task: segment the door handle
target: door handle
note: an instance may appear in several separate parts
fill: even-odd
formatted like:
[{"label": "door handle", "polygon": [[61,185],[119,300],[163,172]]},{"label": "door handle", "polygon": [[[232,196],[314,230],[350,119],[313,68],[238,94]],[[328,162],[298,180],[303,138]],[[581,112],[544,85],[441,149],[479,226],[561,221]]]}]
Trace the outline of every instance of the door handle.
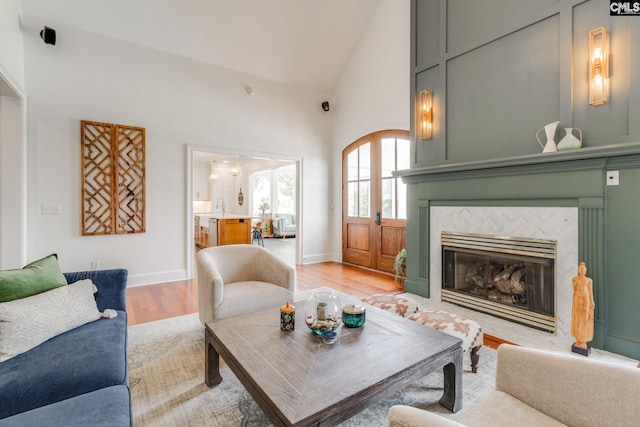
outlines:
[{"label": "door handle", "polygon": [[380,224],[381,226],[381,213],[379,211],[376,213],[376,217],[375,224],[379,226]]}]

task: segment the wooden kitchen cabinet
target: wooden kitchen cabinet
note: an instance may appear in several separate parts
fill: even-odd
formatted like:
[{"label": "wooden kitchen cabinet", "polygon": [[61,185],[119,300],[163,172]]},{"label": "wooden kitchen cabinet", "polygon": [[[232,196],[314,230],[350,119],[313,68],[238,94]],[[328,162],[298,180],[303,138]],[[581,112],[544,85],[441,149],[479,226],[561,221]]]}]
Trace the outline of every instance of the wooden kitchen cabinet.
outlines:
[{"label": "wooden kitchen cabinet", "polygon": [[209,237],[210,241],[210,246],[217,246],[233,244],[251,244],[251,217],[230,217],[223,216],[210,218],[209,226],[210,233]]},{"label": "wooden kitchen cabinet", "polygon": [[195,245],[201,248],[205,248],[210,246],[210,235],[209,228],[201,225],[201,220],[199,216],[195,216],[194,221],[194,239]]},{"label": "wooden kitchen cabinet", "polygon": [[204,228],[203,226],[202,231],[202,235],[201,239],[202,247],[209,247],[210,245],[210,233],[208,228]]}]

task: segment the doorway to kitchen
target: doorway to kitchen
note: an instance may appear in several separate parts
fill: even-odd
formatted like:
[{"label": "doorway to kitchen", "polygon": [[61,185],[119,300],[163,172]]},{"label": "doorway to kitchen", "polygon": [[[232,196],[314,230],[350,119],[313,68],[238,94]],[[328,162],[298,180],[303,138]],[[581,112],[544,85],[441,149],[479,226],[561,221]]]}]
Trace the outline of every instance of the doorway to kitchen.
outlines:
[{"label": "doorway to kitchen", "polygon": [[[300,199],[300,159],[291,158],[247,152],[232,152],[213,147],[189,147],[187,156],[189,165],[188,172],[187,240],[190,271],[189,277],[196,276],[195,255],[199,249],[215,245],[209,225],[210,218],[222,215],[250,218],[252,231],[249,243],[262,245],[292,265],[298,264],[300,259],[301,236]],[[254,238],[256,229],[263,239]]]}]

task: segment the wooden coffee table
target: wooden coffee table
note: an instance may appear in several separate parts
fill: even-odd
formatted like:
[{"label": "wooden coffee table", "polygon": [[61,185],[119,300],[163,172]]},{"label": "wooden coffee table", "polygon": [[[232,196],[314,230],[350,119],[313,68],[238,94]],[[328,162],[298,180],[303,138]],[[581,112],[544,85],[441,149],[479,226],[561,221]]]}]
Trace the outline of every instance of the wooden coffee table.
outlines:
[{"label": "wooden coffee table", "polygon": [[[333,344],[324,344],[320,337],[313,335],[304,322],[305,302],[296,304],[296,326],[293,332],[280,331],[278,309],[207,322],[205,330],[205,382],[210,387],[223,381],[219,369],[219,356],[223,359],[275,426],[311,426],[334,425],[351,417],[375,402],[392,394],[417,379],[437,369],[444,368],[444,393],[439,403],[455,413],[462,407],[462,355],[461,340],[374,307],[367,304],[366,323],[362,328],[352,329],[342,326],[338,330],[338,340]],[[336,292],[342,304],[357,303],[355,299]]]}]

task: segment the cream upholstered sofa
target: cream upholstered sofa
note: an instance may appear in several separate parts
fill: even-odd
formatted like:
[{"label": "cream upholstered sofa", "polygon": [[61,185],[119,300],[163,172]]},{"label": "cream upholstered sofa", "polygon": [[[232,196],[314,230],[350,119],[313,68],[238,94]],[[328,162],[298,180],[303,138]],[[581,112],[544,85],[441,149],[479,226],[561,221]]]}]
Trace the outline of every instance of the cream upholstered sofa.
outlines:
[{"label": "cream upholstered sofa", "polygon": [[197,255],[198,290],[199,294],[199,317],[202,324],[210,320],[228,317],[269,308],[277,308],[289,301],[293,301],[295,286],[295,269],[281,259],[262,247],[249,245],[226,245],[201,249]]},{"label": "cream upholstered sofa", "polygon": [[640,426],[640,405],[637,400],[640,395],[640,369],[589,359],[577,355],[555,353],[503,344],[498,349],[495,390],[478,402],[449,419],[417,408],[399,405],[393,406],[389,413],[389,427],[432,426],[450,427],[457,426],[563,426]]}]

